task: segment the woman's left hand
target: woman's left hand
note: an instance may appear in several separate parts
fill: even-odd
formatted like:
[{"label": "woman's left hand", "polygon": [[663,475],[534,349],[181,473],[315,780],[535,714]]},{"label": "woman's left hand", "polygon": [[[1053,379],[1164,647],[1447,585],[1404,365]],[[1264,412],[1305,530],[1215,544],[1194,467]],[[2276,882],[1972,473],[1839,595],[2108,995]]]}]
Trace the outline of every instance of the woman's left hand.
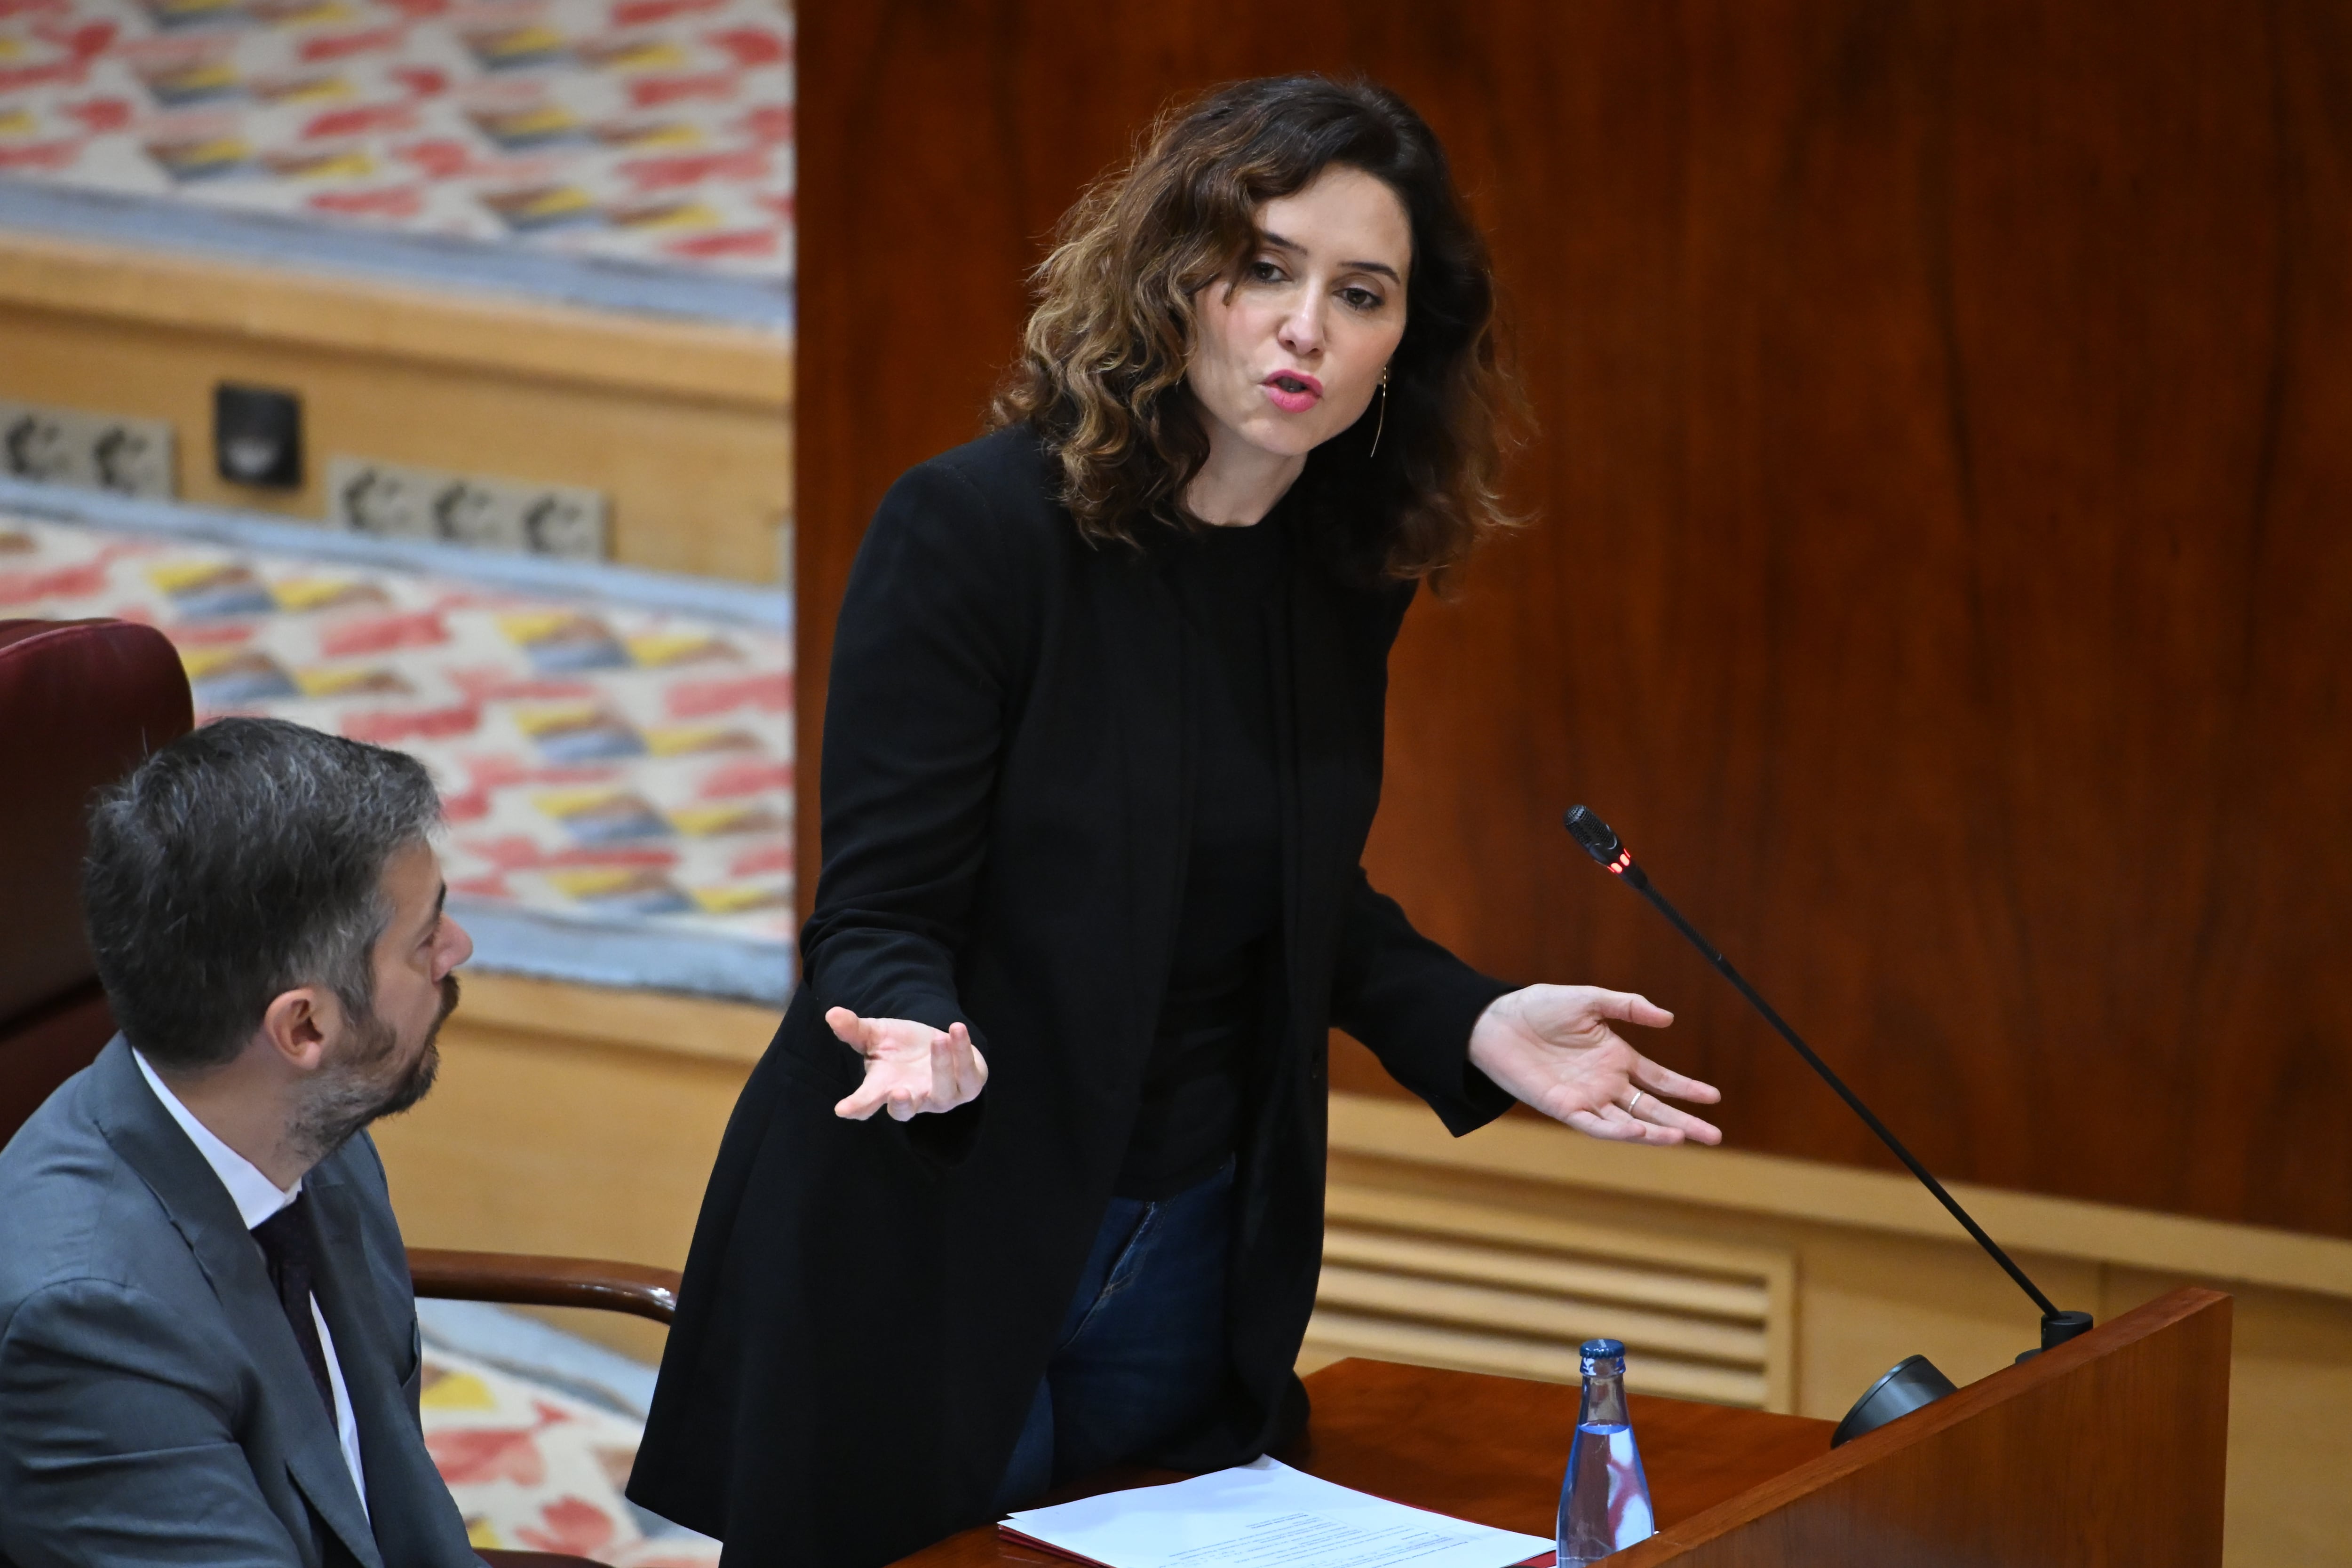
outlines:
[{"label": "woman's left hand", "polygon": [[1689,1140],[1713,1145],[1722,1141],[1718,1128],[1659,1099],[1663,1095],[1709,1105],[1721,1100],[1717,1088],[1665,1069],[1643,1056],[1610,1027],[1612,1021],[1661,1029],[1671,1023],[1673,1015],[1640,996],[1582,986],[1537,985],[1497,998],[1476,1020],[1469,1045],[1469,1060],[1498,1085],[1547,1115],[1597,1138],[1669,1145]]}]

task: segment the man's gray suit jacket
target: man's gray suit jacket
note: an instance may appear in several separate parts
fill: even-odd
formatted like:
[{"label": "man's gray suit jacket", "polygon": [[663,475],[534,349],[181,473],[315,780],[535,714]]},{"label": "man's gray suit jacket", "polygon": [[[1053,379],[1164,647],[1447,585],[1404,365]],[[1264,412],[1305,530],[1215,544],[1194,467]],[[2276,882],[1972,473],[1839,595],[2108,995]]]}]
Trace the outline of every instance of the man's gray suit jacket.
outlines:
[{"label": "man's gray suit jacket", "polygon": [[418,1417],[421,1354],[409,1275],[380,1159],[363,1133],[304,1178],[320,1241],[314,1293],[331,1333],[358,1429],[368,1498],[363,1512],[332,1424],[268,1276],[262,1254],[221,1181],[144,1082],[128,1045],[118,1036],[91,1065],[59,1088],[0,1152],[0,1568],[121,1563],[479,1568],[460,1518],[423,1444]]}]

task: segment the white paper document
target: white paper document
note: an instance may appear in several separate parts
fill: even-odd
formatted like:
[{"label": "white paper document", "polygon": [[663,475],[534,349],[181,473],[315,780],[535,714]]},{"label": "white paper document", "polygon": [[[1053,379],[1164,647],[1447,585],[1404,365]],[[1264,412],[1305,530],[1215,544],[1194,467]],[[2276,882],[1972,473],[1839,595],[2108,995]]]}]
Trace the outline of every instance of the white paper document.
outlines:
[{"label": "white paper document", "polygon": [[1507,1568],[1553,1550],[1549,1540],[1475,1524],[1357,1492],[1263,1458],[1250,1464],[1163,1486],[1141,1488],[1012,1514],[1000,1528],[1007,1534],[1107,1568]]}]

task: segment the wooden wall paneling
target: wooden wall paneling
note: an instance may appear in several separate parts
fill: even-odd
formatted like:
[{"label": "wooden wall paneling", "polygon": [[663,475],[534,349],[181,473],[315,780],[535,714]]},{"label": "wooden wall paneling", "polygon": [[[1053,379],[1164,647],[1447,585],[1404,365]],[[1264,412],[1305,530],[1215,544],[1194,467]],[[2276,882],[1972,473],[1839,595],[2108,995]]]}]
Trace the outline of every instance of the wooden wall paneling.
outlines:
[{"label": "wooden wall paneling", "polygon": [[1941,1171],[1957,1178],[2266,1225],[2352,1236],[2352,1173],[2332,1132],[2352,1118],[2352,997],[2331,978],[2352,905],[2344,684],[2352,652],[2343,423],[2352,400],[2352,32],[2337,8],[2288,2],[2244,14],[2179,0],[2131,8],[1861,0],[1289,7],[1276,17],[1216,0],[1104,15],[1066,0],[905,0],[804,17],[803,359],[810,378],[802,499],[803,669],[819,682],[841,578],[874,501],[904,466],[974,434],[989,383],[1013,350],[1038,236],[1165,98],[1225,77],[1297,67],[1367,70],[1406,92],[1444,135],[1493,238],[1542,434],[1517,468],[1517,493],[1540,519],[1411,616],[1394,662],[1389,790],[1367,862],[1425,928],[1492,971],[1643,988],[1680,1013],[1659,1054],[1724,1085],[1726,1130],[1741,1146],[1883,1166],[1864,1132],[1637,901],[1601,881],[1556,826],[1577,799],[1610,817],[1674,895]]},{"label": "wooden wall paneling", "polygon": [[2180,988],[2184,1013],[2230,1019],[2196,1058],[2190,1092],[2223,1125],[2189,1140],[2185,1179],[2220,1211],[2352,1235],[2352,1181],[2339,1142],[2352,1102],[2352,994],[2340,981],[2344,931],[2352,930],[2352,839],[2346,814],[2352,730],[2352,16],[2325,2],[2279,5],[2267,26],[2268,63],[2276,79],[2278,256],[2268,290],[2273,358],[2263,395],[2270,413],[2252,493],[2233,518],[2243,545],[2242,613],[2217,652],[2214,674],[2230,695],[2226,729],[2215,741],[2228,763],[2218,799],[2191,807],[2190,824],[2207,836],[2216,874],[2196,909],[2208,946]]}]

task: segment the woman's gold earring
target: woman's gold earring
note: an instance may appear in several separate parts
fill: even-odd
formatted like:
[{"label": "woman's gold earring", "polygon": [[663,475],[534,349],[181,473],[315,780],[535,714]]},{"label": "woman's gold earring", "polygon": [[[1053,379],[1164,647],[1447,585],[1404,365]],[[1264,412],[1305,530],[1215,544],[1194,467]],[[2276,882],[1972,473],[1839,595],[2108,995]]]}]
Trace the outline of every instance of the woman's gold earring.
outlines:
[{"label": "woman's gold earring", "polygon": [[1381,403],[1376,423],[1375,434],[1368,454],[1368,458],[1376,455],[1381,436],[1384,429],[1385,411],[1388,389],[1388,371],[1384,366],[1379,383]]}]

